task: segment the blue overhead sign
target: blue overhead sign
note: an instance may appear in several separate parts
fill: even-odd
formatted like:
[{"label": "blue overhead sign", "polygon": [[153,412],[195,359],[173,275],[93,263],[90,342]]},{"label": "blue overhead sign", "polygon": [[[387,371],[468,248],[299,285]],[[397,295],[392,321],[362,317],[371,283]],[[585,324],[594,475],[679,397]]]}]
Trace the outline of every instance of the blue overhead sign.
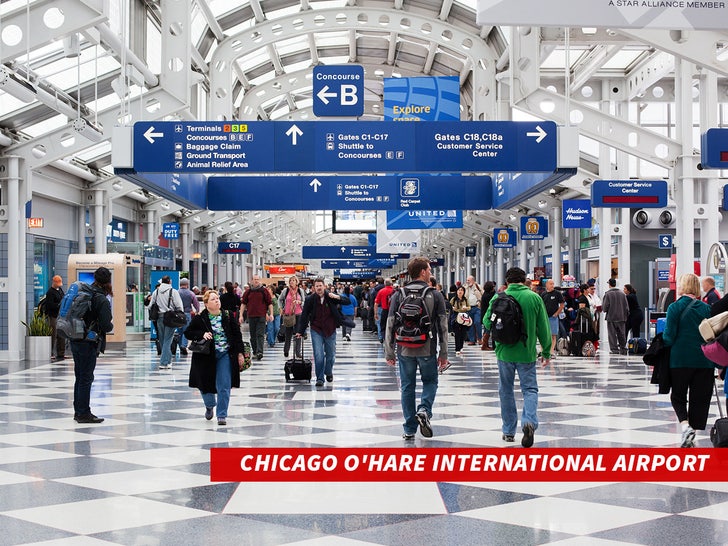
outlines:
[{"label": "blue overhead sign", "polygon": [[591,207],[620,208],[659,208],[667,206],[668,189],[666,180],[595,180],[591,186]]},{"label": "blue overhead sign", "polygon": [[701,167],[707,169],[724,169],[728,168],[728,129],[720,128],[711,128],[702,135],[701,140]]},{"label": "blue overhead sign", "polygon": [[[388,210],[387,213],[387,229],[442,229],[463,228],[463,217],[462,210],[417,210],[395,211]],[[486,209],[474,209],[477,210],[488,210]]]},{"label": "blue overhead sign", "polygon": [[173,202],[190,209],[205,209],[207,205],[207,177],[202,174],[192,173],[188,174],[172,173],[150,173],[138,172],[128,169],[115,169],[115,173],[121,178],[128,180],[138,186]]},{"label": "blue overhead sign", "polygon": [[172,223],[163,223],[162,232],[162,238],[169,240],[179,239],[179,234],[180,228],[179,223],[174,222]]},{"label": "blue overhead sign", "polygon": [[504,209],[515,207],[525,200],[549,189],[560,182],[569,178],[576,173],[576,169],[566,168],[561,168],[554,171],[524,173],[526,172],[515,172],[511,173],[503,172],[493,175],[493,208]]},{"label": "blue overhead sign", "polygon": [[133,163],[135,172],[200,173],[345,172],[427,172],[553,172],[557,166],[557,132],[555,122],[501,122],[495,121],[395,123],[381,121],[371,122],[320,121],[306,122],[279,121],[241,122],[155,122],[135,122],[133,133]]},{"label": "blue overhead sign", "polygon": [[382,274],[382,270],[368,269],[342,269],[340,270],[334,270],[333,276],[337,277],[344,278],[344,276],[352,276],[355,278],[359,278],[366,277],[366,278],[379,276]]},{"label": "blue overhead sign", "polygon": [[384,78],[383,95],[385,121],[460,121],[460,76],[424,76],[424,77],[396,78]]},{"label": "blue overhead sign", "polygon": [[520,231],[522,240],[544,240],[548,235],[548,218],[544,217],[529,217],[525,216],[520,218]]},{"label": "blue overhead sign", "polygon": [[319,117],[328,116],[361,116],[364,112],[364,68],[359,65],[347,64],[349,65],[325,65],[315,66],[313,70],[313,114]]},{"label": "blue overhead sign", "polygon": [[468,257],[475,257],[476,255],[477,247],[475,246],[466,246],[465,249],[465,256]]},{"label": "blue overhead sign", "polygon": [[564,229],[570,229],[574,228],[579,229],[583,228],[588,229],[592,227],[592,212],[590,199],[575,199],[573,200],[564,200],[562,203],[562,225]]},{"label": "blue overhead sign", "polygon": [[360,246],[302,246],[302,259],[361,259],[365,258],[374,259],[404,259],[409,257],[409,254],[381,254],[376,252],[376,247]]},{"label": "blue overhead sign", "polygon": [[369,262],[370,261],[366,259],[362,260],[345,260],[336,259],[332,260],[321,260],[321,269],[348,269],[352,268],[361,269],[370,268]]},{"label": "blue overhead sign", "polygon": [[517,234],[514,229],[504,228],[495,229],[493,235],[493,248],[512,248],[516,246],[517,238]]},{"label": "blue overhead sign", "polygon": [[384,258],[378,258],[380,259],[374,258],[376,259],[370,259],[368,263],[368,267],[373,268],[390,268],[396,265],[397,261],[396,259]]},{"label": "blue overhead sign", "polygon": [[454,176],[448,177],[426,176],[408,177],[386,176],[251,176],[247,177],[235,176],[220,177],[214,175],[208,179],[208,209],[215,210],[416,210],[436,208],[486,210],[491,208],[491,179],[487,176]]},{"label": "blue overhead sign", "polygon": [[252,250],[252,246],[251,242],[218,242],[218,254],[250,254]]}]

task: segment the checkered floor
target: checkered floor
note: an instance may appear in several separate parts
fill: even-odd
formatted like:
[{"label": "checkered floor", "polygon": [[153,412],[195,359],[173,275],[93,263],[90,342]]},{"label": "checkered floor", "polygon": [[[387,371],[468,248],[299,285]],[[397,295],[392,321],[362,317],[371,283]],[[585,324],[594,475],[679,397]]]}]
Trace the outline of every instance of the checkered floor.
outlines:
[{"label": "checkered floor", "polygon": [[[728,483],[639,484],[601,483],[443,483],[383,484],[209,483],[209,448],[229,446],[403,446],[396,372],[385,365],[381,346],[371,334],[356,329],[350,343],[339,341],[334,383],[323,388],[283,382],[281,347],[267,349],[264,359],[244,374],[242,388],[233,391],[227,427],[203,419],[204,408],[198,393],[187,387],[188,359],[178,358],[172,370],[157,370],[158,358],[147,343],[100,357],[92,393],[92,410],[107,420],[101,425],[77,425],[72,419],[73,362],[69,361],[31,366],[16,363],[0,371],[0,544],[127,545],[181,545],[209,543],[255,545],[410,545],[559,544],[563,545],[654,544],[727,545]],[[601,446],[676,446],[680,432],[666,395],[658,395],[640,358],[602,355],[592,359],[560,358],[539,374],[540,393],[538,447]],[[491,446],[520,449],[501,441],[495,356],[468,345],[441,379],[433,417],[434,439],[416,438],[417,448]],[[698,434],[698,447],[710,446],[705,433]]]}]

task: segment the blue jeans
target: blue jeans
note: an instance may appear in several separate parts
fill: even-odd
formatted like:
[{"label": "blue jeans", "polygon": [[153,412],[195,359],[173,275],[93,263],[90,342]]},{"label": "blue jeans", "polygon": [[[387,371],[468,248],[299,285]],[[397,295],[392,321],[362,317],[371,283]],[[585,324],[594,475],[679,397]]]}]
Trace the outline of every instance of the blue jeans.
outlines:
[{"label": "blue jeans", "polygon": [[280,329],[281,319],[281,315],[274,315],[274,320],[267,323],[266,329],[268,346],[269,345],[270,347],[274,346],[277,339],[277,336]]},{"label": "blue jeans", "polygon": [[189,313],[185,313],[186,317],[186,324],[183,326],[177,329],[179,333],[179,344],[178,344],[180,348],[187,348],[188,341],[184,334],[185,329],[189,326],[191,319],[191,313],[187,312]]},{"label": "blue jeans", "polygon": [[377,310],[376,316],[375,317],[378,335],[379,340],[381,341],[384,339],[384,335],[383,326],[386,327],[386,324],[382,326],[381,319],[382,309],[380,306]]},{"label": "blue jeans", "polygon": [[[436,355],[425,357],[415,357],[399,355],[398,360],[401,385],[401,402],[404,420],[403,429],[406,434],[415,434],[419,423],[416,417],[416,412],[424,409],[431,418],[432,409],[438,386],[438,364]],[[421,402],[416,406],[416,373],[419,365],[422,384]]]},{"label": "blue jeans", "polygon": [[316,377],[317,381],[324,381],[324,377],[328,375],[333,375],[333,367],[335,359],[336,347],[336,330],[332,335],[325,337],[320,333],[311,329],[310,337],[312,342]]},{"label": "blue jeans", "polygon": [[516,370],[518,374],[524,401],[524,405],[521,420],[521,424],[531,423],[536,430],[538,426],[537,412],[538,400],[538,392],[536,362],[526,363],[515,363],[498,360],[499,376],[499,394],[501,407],[502,427],[503,434],[514,435],[517,427],[518,417],[514,393],[514,384]]},{"label": "blue jeans", "polygon": [[472,319],[473,323],[468,332],[468,339],[471,343],[482,338],[482,332],[481,311],[479,307],[472,307],[468,313]]},{"label": "blue jeans", "polygon": [[161,349],[160,366],[166,366],[171,364],[172,357],[171,346],[171,341],[176,329],[175,327],[169,327],[164,325],[161,319],[157,321],[157,333],[158,339]]},{"label": "blue jeans", "polygon": [[94,343],[90,343],[82,341],[71,341],[70,345],[74,361],[74,372],[75,376],[73,405],[75,413],[79,415],[87,415],[91,413],[90,408],[90,394],[91,388],[94,378],[94,372],[97,360],[97,345]]},{"label": "blue jeans", "polygon": [[229,404],[232,379],[230,357],[227,351],[216,351],[216,386],[217,396],[213,393],[201,393],[204,403],[207,408],[216,407],[216,414],[218,418],[226,418]]}]

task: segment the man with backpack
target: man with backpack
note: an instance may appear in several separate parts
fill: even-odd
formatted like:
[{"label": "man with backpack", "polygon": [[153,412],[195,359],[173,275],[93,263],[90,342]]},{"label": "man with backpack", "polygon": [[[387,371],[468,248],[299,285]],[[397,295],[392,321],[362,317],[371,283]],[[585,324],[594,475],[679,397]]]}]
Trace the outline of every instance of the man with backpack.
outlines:
[{"label": "man with backpack", "polygon": [[63,283],[61,275],[55,275],[52,279],[52,284],[45,296],[45,313],[48,317],[49,323],[52,329],[52,357],[54,357],[54,361],[61,361],[65,359],[65,355],[66,339],[57,333],[56,325],[62,300],[65,294],[62,287]]},{"label": "man with backpack", "polygon": [[502,440],[513,443],[518,421],[518,416],[514,393],[515,374],[518,372],[524,403],[521,421],[523,434],[521,445],[527,448],[533,445],[535,431],[538,427],[537,411],[538,401],[538,390],[536,366],[538,354],[536,347],[536,339],[540,342],[542,348],[543,366],[548,366],[550,362],[552,340],[548,317],[544,303],[540,296],[526,286],[526,272],[517,267],[512,267],[506,273],[507,287],[505,291],[492,299],[483,320],[485,328],[491,330],[491,339],[494,340],[499,372],[499,395],[501,407],[502,427]]},{"label": "man with backpack", "polygon": [[387,320],[390,307],[390,300],[394,291],[393,284],[391,279],[385,279],[383,288],[380,289],[375,298],[374,303],[374,315],[379,318],[379,323],[381,327],[379,331],[379,339],[380,343],[383,343]]},{"label": "man with backpack", "polygon": [[251,351],[257,360],[261,360],[263,356],[267,323],[274,320],[272,299],[270,293],[262,283],[259,275],[253,275],[249,288],[243,294],[240,310],[240,324],[242,325],[243,319],[243,315],[247,314],[250,336]]},{"label": "man with backpack", "polygon": [[171,369],[172,365],[172,340],[177,328],[176,326],[169,326],[165,324],[163,318],[166,312],[176,310],[183,311],[184,308],[182,300],[178,291],[171,286],[171,277],[165,274],[161,279],[160,283],[152,295],[149,305],[156,304],[159,311],[159,318],[156,323],[158,340],[161,353],[159,369]]},{"label": "man with backpack", "polygon": [[[90,292],[90,301],[82,317],[87,333],[82,339],[72,339],[70,344],[74,362],[75,381],[74,386],[74,421],[83,424],[90,424],[101,423],[105,419],[95,416],[90,410],[90,395],[98,354],[104,352],[106,343],[106,334],[113,330],[111,306],[107,296],[112,296],[111,273],[106,267],[99,267],[94,273],[94,282],[90,285],[83,285],[81,290]],[[83,297],[80,290],[76,298]],[[71,314],[74,312],[71,304]]]},{"label": "man with backpack", "polygon": [[[431,425],[432,409],[438,386],[438,371],[448,367],[447,350],[447,318],[444,298],[440,292],[430,286],[431,267],[428,258],[417,257],[410,260],[407,270],[412,281],[392,294],[384,344],[386,363],[391,366],[395,365],[395,345],[398,357],[401,386],[401,402],[404,420],[403,439],[413,441],[418,425],[422,435],[427,438],[434,436]],[[416,383],[418,366],[422,380],[421,402],[416,406]]]}]

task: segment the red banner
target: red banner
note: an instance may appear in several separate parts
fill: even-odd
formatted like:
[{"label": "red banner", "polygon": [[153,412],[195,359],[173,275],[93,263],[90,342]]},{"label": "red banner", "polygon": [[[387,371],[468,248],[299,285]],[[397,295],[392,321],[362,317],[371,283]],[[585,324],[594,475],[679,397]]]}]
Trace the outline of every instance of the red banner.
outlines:
[{"label": "red banner", "polygon": [[710,449],[634,448],[568,448],[564,449],[434,448],[212,448],[211,453],[211,481],[266,482],[508,482],[530,481],[539,482],[637,482],[728,481],[728,450]]}]

